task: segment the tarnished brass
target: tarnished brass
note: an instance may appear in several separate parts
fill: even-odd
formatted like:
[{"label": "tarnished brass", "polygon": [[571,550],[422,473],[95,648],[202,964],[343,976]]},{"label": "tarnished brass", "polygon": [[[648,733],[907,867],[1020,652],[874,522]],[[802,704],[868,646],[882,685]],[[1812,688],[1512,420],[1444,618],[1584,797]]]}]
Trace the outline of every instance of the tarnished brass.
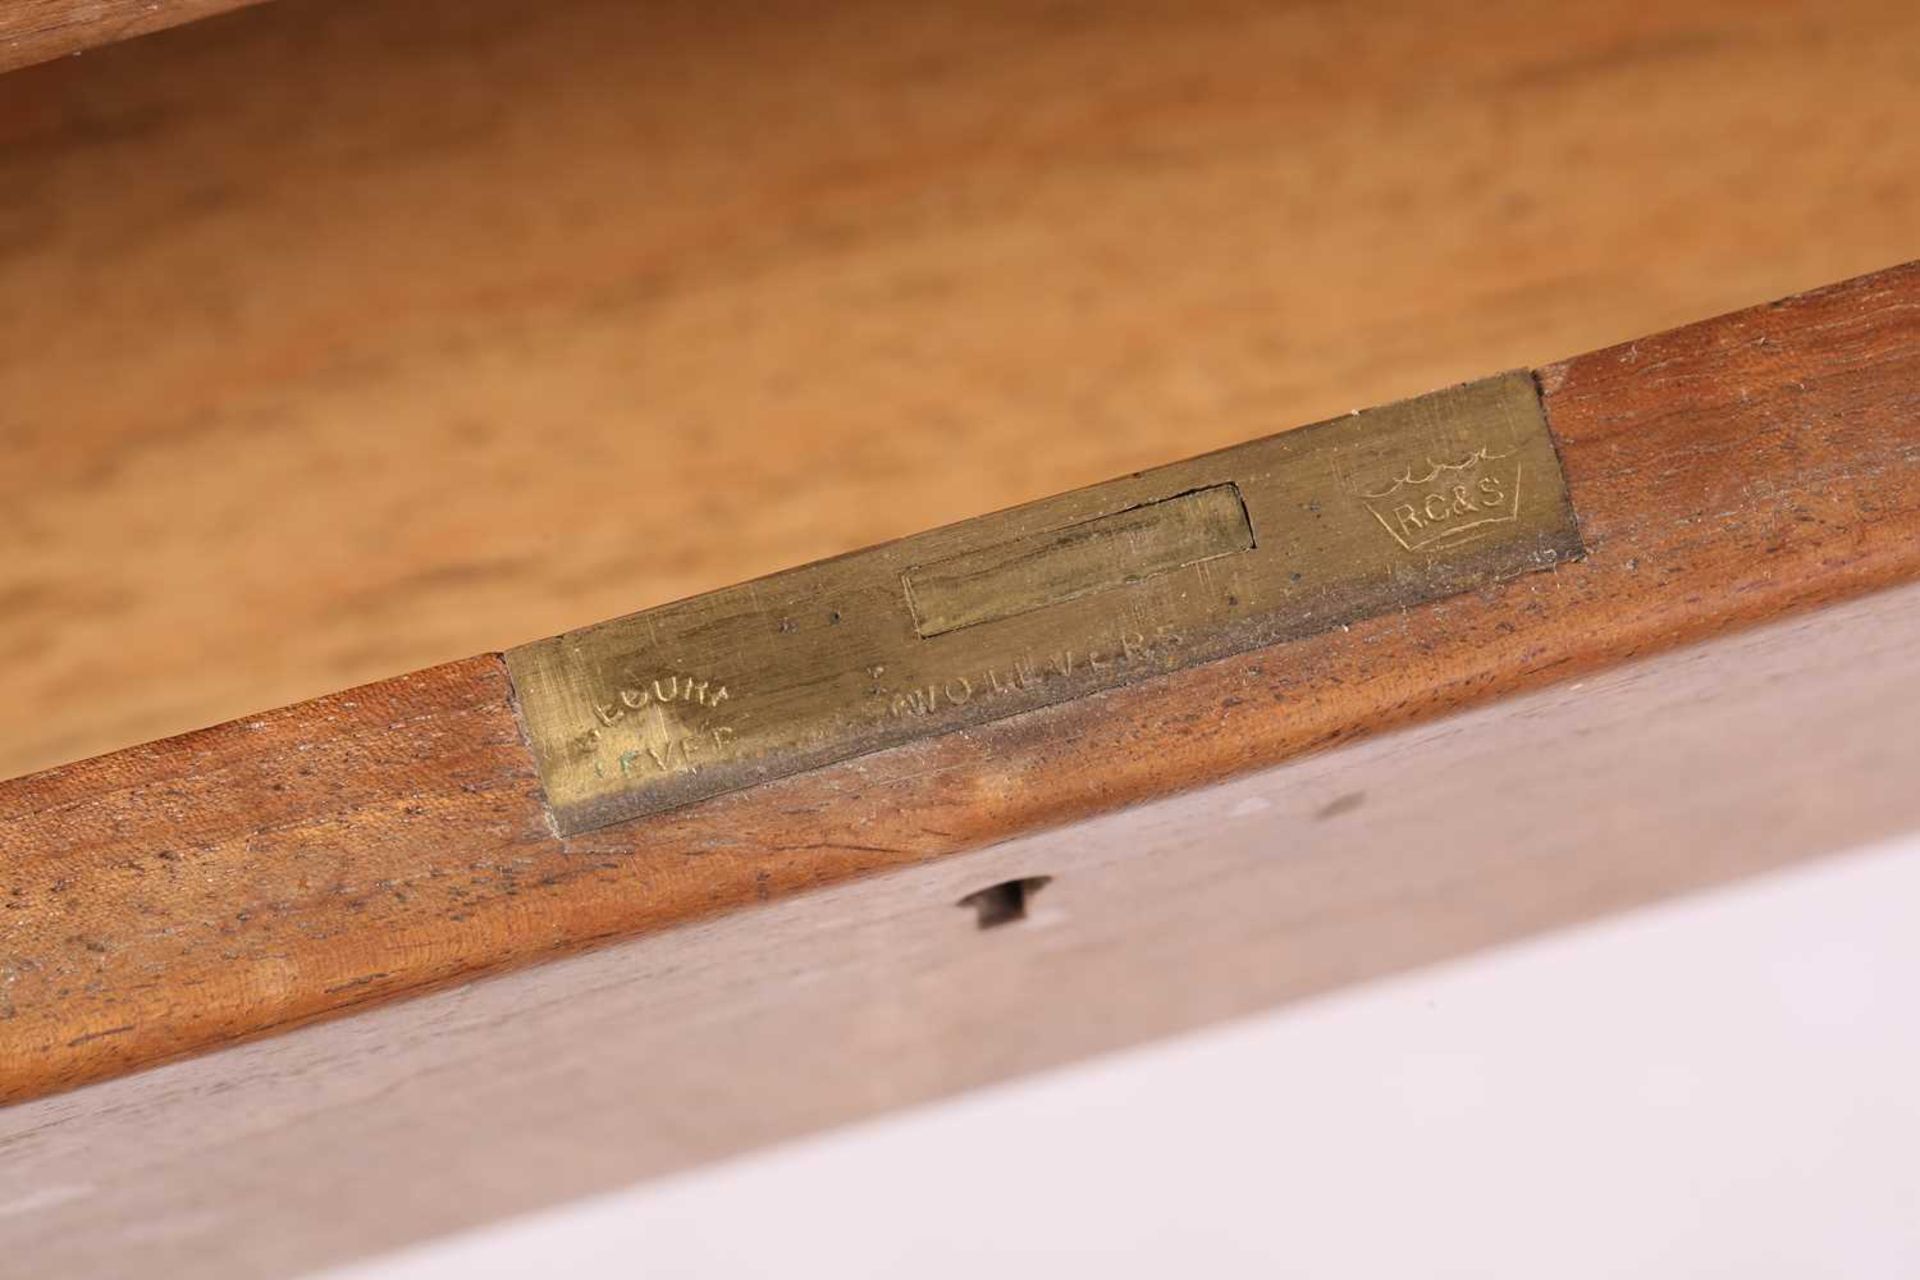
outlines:
[{"label": "tarnished brass", "polygon": [[556,825],[569,835],[929,735],[952,731],[1551,566],[1583,550],[1531,375],[1515,372],[1295,430],[529,644],[505,655]]},{"label": "tarnished brass", "polygon": [[1246,509],[1234,485],[1223,484],[1127,509],[1035,536],[1026,536],[905,571],[903,580],[918,635],[928,638],[965,627],[1004,619],[1252,548],[1255,542]]}]

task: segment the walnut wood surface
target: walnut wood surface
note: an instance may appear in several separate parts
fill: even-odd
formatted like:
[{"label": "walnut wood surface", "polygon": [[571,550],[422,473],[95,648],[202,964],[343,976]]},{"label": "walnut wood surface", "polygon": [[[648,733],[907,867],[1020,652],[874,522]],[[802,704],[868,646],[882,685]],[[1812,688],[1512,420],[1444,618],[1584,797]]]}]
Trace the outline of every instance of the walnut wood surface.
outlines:
[{"label": "walnut wood surface", "polygon": [[481,658],[0,785],[0,847],[10,928],[0,1025],[0,1096],[21,1098],[489,969],[995,841],[1275,762],[1319,747],[1800,608],[1920,577],[1920,266],[1909,266],[1548,367],[1539,373],[1589,557],[1558,569],[985,727],[934,739],[565,841],[546,822],[497,658]]},{"label": "walnut wood surface", "polygon": [[[1156,7],[635,5],[285,1],[0,78],[0,774],[14,774],[539,635],[1353,407],[1612,341],[1914,256],[1920,216],[1920,12],[1907,4],[1601,5],[1541,23],[1529,5]],[[1554,417],[1595,557],[1577,570],[1209,670],[1204,677],[928,745],[620,833],[558,845],[532,809],[493,659],[477,659],[0,787],[0,1094],[40,1091],[471,972],[1090,812],[1554,675],[1911,574],[1912,271],[1857,289],[1548,370]],[[191,803],[225,785],[249,813]],[[1061,757],[1058,734],[1085,738],[1085,761]]]},{"label": "walnut wood surface", "polygon": [[[1339,989],[1729,881],[1920,830],[1911,709],[1920,702],[1920,583],[1817,609],[1303,758],[1231,782],[374,1009],[0,1111],[0,1278],[125,1280],[128,1273],[219,1280],[291,1276],[966,1090]],[[961,900],[988,885],[1048,875],[1025,920],[982,931]],[[1564,1000],[1529,1028],[1546,1039],[1589,1018],[1580,1000]],[[805,1206],[856,1232],[872,1204],[822,1206],[802,1187]],[[1839,867],[1810,884],[1811,910],[1850,874]],[[1430,1027],[1414,1025],[1399,1046],[1418,1053]],[[1365,1159],[1346,1166],[1366,1196]]]},{"label": "walnut wood surface", "polygon": [[172,27],[250,4],[259,0],[0,0],[0,71],[6,71]]}]

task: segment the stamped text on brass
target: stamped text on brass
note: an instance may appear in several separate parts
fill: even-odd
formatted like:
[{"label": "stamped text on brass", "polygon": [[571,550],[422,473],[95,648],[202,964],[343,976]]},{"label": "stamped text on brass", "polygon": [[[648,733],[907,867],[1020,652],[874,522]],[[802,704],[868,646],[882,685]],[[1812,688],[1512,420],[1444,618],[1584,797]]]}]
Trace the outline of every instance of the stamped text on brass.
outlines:
[{"label": "stamped text on brass", "polygon": [[1347,416],[523,646],[506,657],[555,823],[571,834],[927,736],[967,727],[1553,565],[1582,551],[1555,453],[1531,378],[1521,371]]}]

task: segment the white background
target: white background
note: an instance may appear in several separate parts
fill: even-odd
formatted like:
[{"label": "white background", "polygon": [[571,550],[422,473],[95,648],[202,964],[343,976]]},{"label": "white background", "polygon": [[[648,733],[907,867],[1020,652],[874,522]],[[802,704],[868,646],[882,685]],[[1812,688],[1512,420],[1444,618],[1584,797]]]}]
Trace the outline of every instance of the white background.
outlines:
[{"label": "white background", "polygon": [[356,1280],[448,1280],[495,1276],[1148,1277],[1289,1276],[1920,1276],[1920,837],[1455,963],[595,1199],[331,1274]]}]

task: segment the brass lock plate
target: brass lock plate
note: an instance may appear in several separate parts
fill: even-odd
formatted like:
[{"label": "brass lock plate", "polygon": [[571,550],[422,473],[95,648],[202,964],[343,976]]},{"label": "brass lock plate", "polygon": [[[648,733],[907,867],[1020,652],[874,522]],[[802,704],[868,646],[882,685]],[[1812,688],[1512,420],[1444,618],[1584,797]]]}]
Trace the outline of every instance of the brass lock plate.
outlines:
[{"label": "brass lock plate", "polygon": [[528,644],[505,656],[556,826],[569,835],[927,736],[960,729],[1459,592],[1582,555],[1580,537],[1533,379],[1521,370],[1298,429]]}]

